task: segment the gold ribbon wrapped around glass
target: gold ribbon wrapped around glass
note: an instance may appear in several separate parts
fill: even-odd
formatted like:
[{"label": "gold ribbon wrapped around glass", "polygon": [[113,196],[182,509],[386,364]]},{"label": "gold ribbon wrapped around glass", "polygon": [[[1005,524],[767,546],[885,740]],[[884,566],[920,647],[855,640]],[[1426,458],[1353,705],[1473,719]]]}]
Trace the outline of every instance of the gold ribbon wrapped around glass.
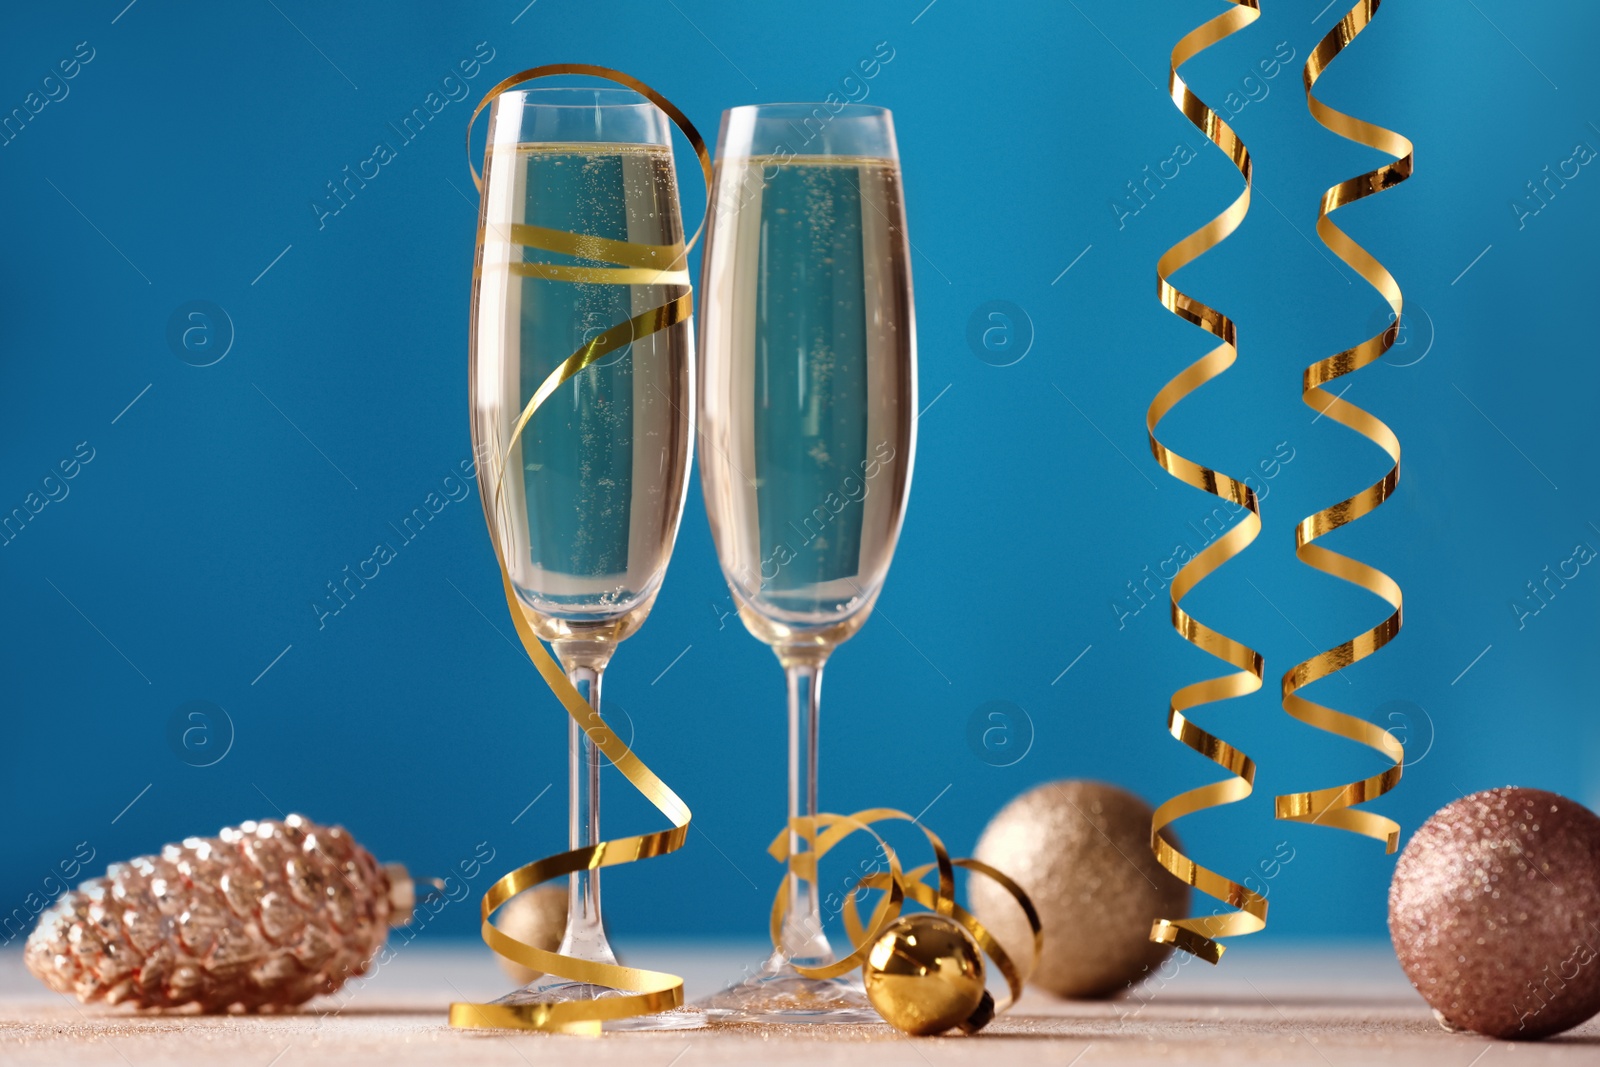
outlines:
[{"label": "gold ribbon wrapped around glass", "polygon": [[[683,1005],[682,978],[668,973],[582,960],[537,948],[501,932],[490,920],[496,910],[525,889],[582,870],[620,865],[671,853],[684,845],[692,815],[687,805],[634,754],[578,692],[534,632],[522,611],[494,522],[488,524],[510,615],[525,651],[556,698],[616,769],[672,824],[670,829],[606,841],[533,861],[503,876],[488,889],[481,903],[483,940],[498,954],[532,970],[629,992],[588,1001],[521,1005],[453,1003],[448,1017],[452,1027],[538,1030],[598,1034],[604,1021],[669,1010]],[[524,225],[513,228],[512,240],[529,247],[611,265],[600,267],[529,263],[512,265],[531,276],[596,284],[688,284],[687,255],[700,236],[700,228],[682,247],[644,245]],[[562,384],[603,356],[637,339],[689,318],[693,294],[687,293],[603,331],[565,359],[539,386],[515,423],[492,497],[498,501],[509,457],[536,411]],[[706,180],[709,201],[711,162],[705,143],[687,117],[658,92],[631,76],[606,67],[584,64],[556,64],[527,69],[496,84],[479,103],[468,125],[468,153],[474,181],[481,193],[482,179],[470,155],[471,124],[495,96],[519,84],[552,75],[588,75],[612,81],[638,92],[664,111],[691,142]]]}]

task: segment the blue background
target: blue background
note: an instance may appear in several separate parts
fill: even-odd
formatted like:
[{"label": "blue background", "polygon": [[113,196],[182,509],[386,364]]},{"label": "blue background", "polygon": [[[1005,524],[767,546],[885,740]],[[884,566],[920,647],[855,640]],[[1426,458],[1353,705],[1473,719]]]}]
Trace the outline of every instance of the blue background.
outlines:
[{"label": "blue background", "polygon": [[[10,111],[85,40],[95,57],[0,150],[4,213],[0,509],[16,508],[81,441],[95,456],[0,553],[3,588],[0,911],[15,908],[84,840],[102,863],[284,809],[343,823],[381,857],[444,873],[488,840],[496,872],[563,846],[564,721],[510,635],[476,495],[450,505],[324,628],[310,605],[468,456],[465,338],[476,204],[460,141],[472,102],[496,79],[539,62],[592,61],[632,71],[673,97],[710,137],[725,106],[825,97],[885,40],[893,51],[867,98],[896,111],[914,245],[924,412],[906,529],[878,613],[829,665],[824,707],[823,806],[919,809],[958,851],[1013,794],[1053,777],[1107,778],[1156,801],[1216,775],[1163,732],[1167,694],[1218,666],[1172,633],[1161,603],[1122,618],[1114,605],[1215,503],[1160,473],[1144,448],[1143,411],[1158,387],[1209,346],[1153,299],[1155,258],[1236,196],[1239,176],[1174,109],[1162,89],[1170,45],[1222,4],[904,0],[765,7],[727,0],[412,5],[113,1],[16,9],[0,42],[0,111]],[[1600,179],[1587,165],[1534,216],[1509,206],[1582,143],[1600,145],[1592,7],[1485,0],[1391,1],[1321,83],[1325,99],[1415,139],[1416,179],[1339,217],[1396,275],[1416,316],[1396,354],[1354,377],[1348,397],[1390,422],[1406,451],[1396,499],[1332,541],[1393,575],[1406,591],[1406,627],[1393,646],[1312,694],[1405,731],[1415,765],[1378,805],[1409,831],[1461,793],[1515,781],[1600,803],[1600,734],[1590,685],[1600,579],[1585,568],[1537,613],[1518,618],[1526,583],[1600,539],[1597,476],[1578,440],[1594,410],[1593,257]],[[1240,323],[1241,363],[1174,413],[1163,435],[1180,452],[1241,475],[1281,449],[1259,542],[1191,598],[1194,613],[1267,655],[1265,690],[1198,716],[1260,761],[1256,795],[1178,825],[1198,859],[1240,876],[1287,839],[1296,855],[1272,883],[1268,938],[1382,937],[1391,859],[1371,840],[1271,821],[1271,795],[1374,773],[1374,754],[1292,723],[1275,703],[1281,671],[1382,618],[1382,603],[1294,562],[1294,522],[1380,476],[1382,452],[1298,401],[1300,368],[1381,328],[1382,300],[1314,240],[1320,190],[1381,160],[1317,127],[1306,111],[1298,67],[1342,9],[1319,0],[1277,0],[1257,23],[1185,68],[1203,98],[1256,93],[1234,122],[1257,160],[1257,202],[1240,232],[1179,280]],[[607,677],[607,698],[629,711],[640,753],[697,812],[688,849],[606,877],[616,937],[759,936],[777,870],[762,850],[782,817],[784,731],[779,667],[730,613],[696,486],[661,600]],[[335,216],[310,207],[482,42],[494,52],[481,74]],[[167,321],[194,299],[222,306],[236,334],[226,359],[198,368],[174,355]],[[994,299],[1024,308],[1034,336],[1025,359],[997,368],[968,346],[969,318]],[[970,720],[990,701],[1011,701],[1015,764],[969,742]],[[1182,143],[1197,153],[1136,215],[1110,205]],[[620,783],[608,791],[607,825],[618,834],[661,825]],[[221,707],[185,747],[168,727],[189,700]],[[476,909],[453,906],[426,936],[471,935]],[[1295,58],[1269,82],[1242,83],[1282,41]]]}]

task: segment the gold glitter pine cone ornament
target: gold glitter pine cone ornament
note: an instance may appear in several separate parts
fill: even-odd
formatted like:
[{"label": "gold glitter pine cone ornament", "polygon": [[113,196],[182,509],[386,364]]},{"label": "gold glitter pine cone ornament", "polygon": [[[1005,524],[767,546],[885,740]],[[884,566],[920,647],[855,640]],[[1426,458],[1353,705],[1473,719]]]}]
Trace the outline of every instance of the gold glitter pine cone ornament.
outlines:
[{"label": "gold glitter pine cone ornament", "polygon": [[131,1004],[140,1008],[196,1007],[205,1012],[291,1008],[363,974],[386,938],[388,927],[408,921],[415,903],[415,885],[401,865],[382,865],[341,827],[326,827],[292,814],[283,820],[249,821],[210,837],[192,837],[166,847],[158,854],[111,865],[104,876],[83,883],[45,910],[25,946],[26,967],[50,988],[88,1003]]}]

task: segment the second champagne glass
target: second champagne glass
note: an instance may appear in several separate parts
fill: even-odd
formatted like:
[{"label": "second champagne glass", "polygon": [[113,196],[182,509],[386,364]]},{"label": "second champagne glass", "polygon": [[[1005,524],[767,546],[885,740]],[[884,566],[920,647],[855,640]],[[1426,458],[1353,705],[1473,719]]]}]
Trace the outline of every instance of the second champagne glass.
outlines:
[{"label": "second champagne glass", "polygon": [[[700,358],[700,466],[706,502],[721,566],[745,626],[773,649],[787,676],[789,724],[789,817],[813,815],[817,809],[818,710],[823,667],[831,652],[865,624],[888,572],[909,490],[915,444],[916,352],[910,270],[898,158],[891,115],[886,109],[862,105],[784,104],[734,108],[723,115],[702,279]],[[878,1021],[859,986],[842,979],[807,980],[793,968],[832,961],[815,883],[791,873],[781,946],[758,974],[703,1003],[716,1017],[740,1021]]]},{"label": "second champagne glass", "polygon": [[[617,645],[640,627],[656,598],[675,539],[685,493],[693,429],[691,323],[686,319],[608,352],[560,386],[516,436],[522,409],[553,370],[593,338],[687,292],[682,228],[667,116],[632,91],[605,89],[527,89],[497,95],[491,106],[473,295],[470,390],[481,494],[528,625],[552,648],[578,692],[598,711],[602,675]],[[599,843],[599,790],[603,756],[575,720],[569,720],[570,848]],[[617,963],[602,923],[598,869],[571,874],[568,918],[560,953],[594,962]],[[546,976],[502,1000],[520,1004],[595,999],[613,990]],[[660,1029],[704,1025],[700,1011],[680,1010],[607,1022],[606,1029]]]}]

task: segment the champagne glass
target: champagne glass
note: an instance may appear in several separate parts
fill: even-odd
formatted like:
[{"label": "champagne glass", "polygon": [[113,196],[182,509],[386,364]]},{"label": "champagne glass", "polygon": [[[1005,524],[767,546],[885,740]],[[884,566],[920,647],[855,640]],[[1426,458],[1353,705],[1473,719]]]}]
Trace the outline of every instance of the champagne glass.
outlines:
[{"label": "champagne glass", "polygon": [[[512,437],[524,407],[552,371],[594,337],[687,292],[684,240],[667,117],[643,96],[621,89],[540,88],[503,92],[492,103],[484,168],[472,310],[471,371],[472,434],[480,468],[480,494],[501,545],[521,608],[534,632],[548,642],[578,692],[599,711],[602,675],[617,645],[640,627],[657,596],[679,524],[692,448],[692,324],[686,319],[607,353],[566,382],[541,406],[514,443]],[[599,793],[603,756],[576,721],[569,721],[569,839],[573,850],[601,841]],[[617,963],[603,924],[598,869],[570,875],[568,921],[559,952],[589,961]],[[521,1004],[593,999],[616,991],[547,975],[502,1000]],[[607,1029],[657,1029],[703,1025],[702,1013],[691,1009],[607,1022]],[[622,241],[626,259],[659,257],[661,271],[614,268]]]},{"label": "champagne glass", "polygon": [[[701,475],[711,526],[724,574],[745,627],[773,649],[787,676],[789,723],[789,817],[817,812],[818,705],[824,664],[835,647],[853,635],[869,616],[889,567],[909,489],[915,442],[916,383],[913,303],[898,158],[890,111],[864,105],[782,104],[735,108],[723,114],[702,283],[699,414]],[[781,944],[759,973],[703,1003],[716,1017],[742,1021],[878,1021],[857,983],[803,978],[793,967],[832,961],[815,883],[791,870]]]}]

